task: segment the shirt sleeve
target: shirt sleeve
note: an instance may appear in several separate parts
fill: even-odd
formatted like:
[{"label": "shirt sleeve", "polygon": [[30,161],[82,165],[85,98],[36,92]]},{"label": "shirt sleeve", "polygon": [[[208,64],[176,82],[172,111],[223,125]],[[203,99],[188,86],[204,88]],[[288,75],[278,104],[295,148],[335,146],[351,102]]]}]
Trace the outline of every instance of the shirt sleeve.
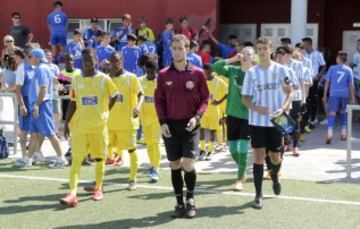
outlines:
[{"label": "shirt sleeve", "polygon": [[155,41],[155,37],[152,29],[150,27],[148,30],[149,33],[148,40],[154,42]]},{"label": "shirt sleeve", "polygon": [[25,72],[24,65],[22,62],[21,66],[20,64],[16,71],[16,85],[18,85],[23,86],[25,77]]},{"label": "shirt sleeve", "polygon": [[155,90],[155,106],[157,114],[160,124],[162,124],[166,123],[167,117],[167,106],[166,95],[164,87],[163,76],[160,72],[157,79],[157,86]]},{"label": "shirt sleeve", "polygon": [[138,96],[139,93],[143,93],[143,89],[142,88],[141,83],[138,77],[134,76],[132,78],[133,84],[132,82],[133,91],[135,91]]},{"label": "shirt sleeve", "polygon": [[319,53],[319,57],[318,62],[319,60],[319,66],[323,66],[326,65],[326,62],[325,62],[323,54],[321,52],[317,52]]},{"label": "shirt sleeve", "polygon": [[350,69],[348,72],[349,75],[348,80],[348,86],[350,86],[354,84],[353,75],[352,71]]},{"label": "shirt sleeve", "polygon": [[203,116],[204,112],[205,113],[208,106],[209,95],[209,91],[205,74],[202,70],[199,74],[200,74],[199,92],[200,94],[200,103],[199,107],[197,111],[197,115]]},{"label": "shirt sleeve", "polygon": [[326,80],[331,81],[332,79],[331,80],[332,76],[331,78],[332,73],[332,69],[334,68],[330,67],[326,74]]},{"label": "shirt sleeve", "polygon": [[244,82],[243,83],[242,90],[241,94],[245,96],[250,96],[254,95],[253,87],[252,76],[250,72],[248,70],[245,74]]},{"label": "shirt sleeve", "polygon": [[213,69],[218,75],[222,75],[226,77],[227,78],[231,77],[230,76],[230,69],[228,65],[227,67],[225,60],[218,60],[218,61],[214,63],[213,68]]},{"label": "shirt sleeve", "polygon": [[106,78],[105,83],[105,96],[113,98],[119,93],[116,87],[116,86],[110,78]]},{"label": "shirt sleeve", "polygon": [[37,76],[36,76],[38,80],[39,87],[43,87],[47,86],[47,82],[48,83],[46,79],[47,78],[46,76],[46,72],[44,70],[40,69],[37,72]]}]

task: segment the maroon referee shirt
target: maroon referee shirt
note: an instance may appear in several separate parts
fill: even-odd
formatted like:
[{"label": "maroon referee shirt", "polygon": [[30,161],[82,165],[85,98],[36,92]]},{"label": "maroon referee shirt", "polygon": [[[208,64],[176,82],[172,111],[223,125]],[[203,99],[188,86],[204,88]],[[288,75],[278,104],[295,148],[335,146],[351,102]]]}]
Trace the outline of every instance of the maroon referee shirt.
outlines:
[{"label": "maroon referee shirt", "polygon": [[157,80],[157,87],[155,91],[155,104],[158,117],[161,124],[165,123],[169,120],[173,120],[173,121],[189,119],[197,115],[202,116],[206,110],[208,104],[209,92],[207,85],[205,74],[203,70],[188,63],[186,66],[184,71],[179,71],[172,65],[161,70],[159,73]]}]

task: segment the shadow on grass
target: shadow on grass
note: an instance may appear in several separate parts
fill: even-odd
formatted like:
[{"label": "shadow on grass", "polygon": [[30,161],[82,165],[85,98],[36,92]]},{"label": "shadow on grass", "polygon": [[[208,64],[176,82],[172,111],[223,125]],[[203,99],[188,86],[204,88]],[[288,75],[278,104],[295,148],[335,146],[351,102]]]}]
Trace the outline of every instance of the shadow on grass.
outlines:
[{"label": "shadow on grass", "polygon": [[[171,211],[167,211],[165,212],[159,213],[153,216],[143,218],[139,218],[125,219],[103,222],[97,224],[77,225],[61,227],[57,227],[57,229],[73,229],[88,228],[92,229],[99,228],[144,228],[153,227],[168,223],[175,220],[187,220],[185,219],[173,219],[171,216],[173,212]],[[219,218],[224,216],[244,214],[246,209],[251,208],[252,202],[248,202],[241,206],[228,207],[224,206],[206,207],[198,209],[196,219],[201,218]]]}]

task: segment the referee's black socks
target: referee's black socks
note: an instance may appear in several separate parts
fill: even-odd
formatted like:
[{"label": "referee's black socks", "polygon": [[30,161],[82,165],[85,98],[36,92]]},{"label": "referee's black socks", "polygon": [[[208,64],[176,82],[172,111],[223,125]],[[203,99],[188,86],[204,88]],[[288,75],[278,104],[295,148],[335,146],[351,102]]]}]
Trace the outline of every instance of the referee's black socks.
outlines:
[{"label": "referee's black socks", "polygon": [[272,166],[271,164],[272,168],[271,177],[273,181],[278,181],[278,174],[281,167],[281,161],[279,164],[275,165],[275,164],[271,162]]},{"label": "referee's black socks", "polygon": [[256,196],[258,196],[262,195],[262,187],[264,168],[263,164],[255,164],[254,162],[253,167],[253,171],[254,183],[256,192]]},{"label": "referee's black socks", "polygon": [[182,206],[184,205],[183,194],[183,178],[181,173],[182,169],[175,170],[171,169],[171,178],[175,194],[177,200],[177,204]]},{"label": "referee's black socks", "polygon": [[187,189],[187,191],[186,200],[187,200],[194,197],[194,190],[196,182],[196,179],[197,177],[195,169],[193,169],[193,170],[189,172],[185,171],[185,173],[184,178]]}]

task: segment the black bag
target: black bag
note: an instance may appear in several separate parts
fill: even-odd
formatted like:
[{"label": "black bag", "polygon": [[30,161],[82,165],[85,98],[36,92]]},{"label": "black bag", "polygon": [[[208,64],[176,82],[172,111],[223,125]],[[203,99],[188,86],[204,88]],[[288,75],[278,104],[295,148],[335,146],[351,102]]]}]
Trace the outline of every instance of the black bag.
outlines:
[{"label": "black bag", "polygon": [[8,145],[4,136],[3,135],[3,130],[0,130],[0,159],[4,159],[8,158],[9,154],[9,152]]}]

